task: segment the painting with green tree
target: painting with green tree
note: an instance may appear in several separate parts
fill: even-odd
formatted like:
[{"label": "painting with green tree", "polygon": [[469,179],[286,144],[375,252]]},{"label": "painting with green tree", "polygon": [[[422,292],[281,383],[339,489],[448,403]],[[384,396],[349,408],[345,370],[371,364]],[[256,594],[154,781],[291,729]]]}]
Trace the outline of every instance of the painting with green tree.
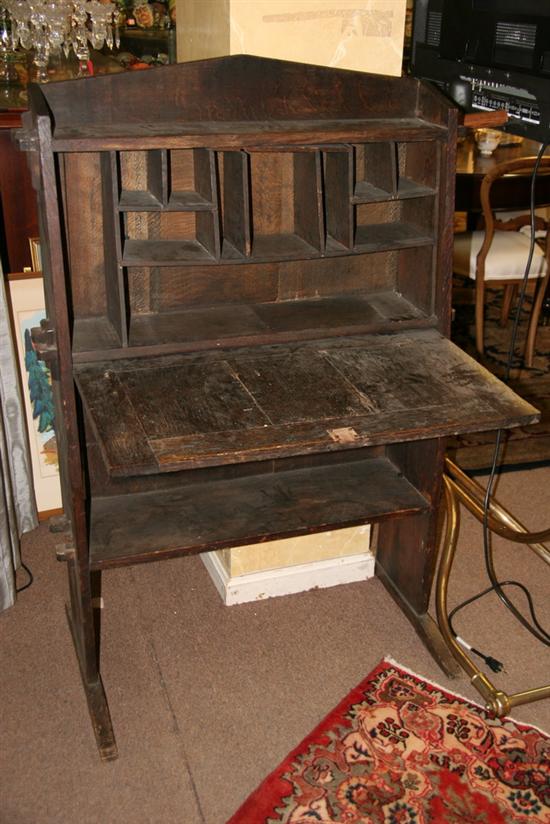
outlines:
[{"label": "painting with green tree", "polygon": [[54,427],[54,408],[49,370],[45,363],[38,359],[32,343],[30,329],[25,329],[25,365],[28,375],[28,385],[33,417],[37,422],[39,433],[51,432]]}]

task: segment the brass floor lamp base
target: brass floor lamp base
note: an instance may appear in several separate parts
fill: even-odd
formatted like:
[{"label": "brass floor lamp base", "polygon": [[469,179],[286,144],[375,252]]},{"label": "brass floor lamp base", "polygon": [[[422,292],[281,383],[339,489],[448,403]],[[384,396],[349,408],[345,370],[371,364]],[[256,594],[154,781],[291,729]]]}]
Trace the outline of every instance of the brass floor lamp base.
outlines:
[{"label": "brass floor lamp base", "polygon": [[[460,524],[460,504],[464,505],[480,522],[484,522],[484,505],[485,489],[464,474],[460,468],[447,457],[444,484],[446,511],[446,527],[436,583],[436,611],[439,628],[451,653],[470,678],[472,684],[484,699],[486,709],[501,717],[509,713],[512,707],[550,697],[550,685],[534,688],[521,692],[508,694],[494,686],[487,676],[480,670],[457,641],[449,623],[447,603],[448,582],[454,559]],[[550,539],[550,529],[538,532],[530,532],[509,512],[495,501],[491,499],[487,520],[490,531],[512,541],[526,544],[546,563],[550,564],[550,551],[542,542]]]}]

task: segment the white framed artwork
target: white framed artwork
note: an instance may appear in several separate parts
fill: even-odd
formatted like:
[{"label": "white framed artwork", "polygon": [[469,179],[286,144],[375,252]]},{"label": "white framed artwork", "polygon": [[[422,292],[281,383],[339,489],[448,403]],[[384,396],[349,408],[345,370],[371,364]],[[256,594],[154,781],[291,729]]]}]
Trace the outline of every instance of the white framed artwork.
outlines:
[{"label": "white framed artwork", "polygon": [[62,504],[58,464],[57,445],[54,426],[54,412],[50,371],[44,362],[38,359],[32,345],[30,330],[39,325],[45,314],[45,303],[42,277],[33,272],[8,274],[9,293],[14,327],[15,344],[17,351],[30,448],[34,487],[38,512],[43,518],[61,511]]}]

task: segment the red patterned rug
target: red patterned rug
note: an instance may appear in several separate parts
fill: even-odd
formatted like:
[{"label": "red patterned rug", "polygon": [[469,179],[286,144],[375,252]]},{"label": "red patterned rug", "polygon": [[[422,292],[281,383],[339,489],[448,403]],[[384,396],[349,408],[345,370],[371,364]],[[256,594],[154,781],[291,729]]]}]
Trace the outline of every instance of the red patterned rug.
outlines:
[{"label": "red patterned rug", "polygon": [[507,719],[497,720],[488,715],[483,709],[418,677],[391,662],[383,661],[356,689],[352,691],[249,797],[227,824],[450,824],[550,824],[550,737],[539,730]]}]

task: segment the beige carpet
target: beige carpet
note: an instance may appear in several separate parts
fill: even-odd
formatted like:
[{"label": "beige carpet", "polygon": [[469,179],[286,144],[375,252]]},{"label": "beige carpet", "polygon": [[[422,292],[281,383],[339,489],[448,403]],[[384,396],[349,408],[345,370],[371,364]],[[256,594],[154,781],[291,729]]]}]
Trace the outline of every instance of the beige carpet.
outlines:
[{"label": "beige carpet", "polygon": [[[0,616],[0,690],[2,706],[0,737],[0,823],[16,824],[222,824],[269,771],[385,655],[461,694],[478,699],[465,677],[452,682],[445,678],[377,580],[234,607],[224,607],[198,557],[113,571],[104,575],[103,674],[120,750],[120,760],[106,765],[99,762],[64,614],[65,570],[54,558],[55,537],[43,526],[24,539],[24,558],[36,577],[32,587],[20,595],[16,606]],[[457,631],[475,645],[504,661],[507,673],[497,682],[510,692],[550,682],[550,650],[534,641],[491,595],[456,618]],[[541,528],[549,523],[550,467],[504,473],[499,484],[499,498],[532,528]],[[502,577],[517,577],[530,586],[543,625],[550,627],[549,568],[527,549],[497,541],[497,568]],[[465,515],[456,572],[450,588],[453,602],[485,586],[479,528]],[[550,731],[550,699],[515,709],[514,717]]]}]

